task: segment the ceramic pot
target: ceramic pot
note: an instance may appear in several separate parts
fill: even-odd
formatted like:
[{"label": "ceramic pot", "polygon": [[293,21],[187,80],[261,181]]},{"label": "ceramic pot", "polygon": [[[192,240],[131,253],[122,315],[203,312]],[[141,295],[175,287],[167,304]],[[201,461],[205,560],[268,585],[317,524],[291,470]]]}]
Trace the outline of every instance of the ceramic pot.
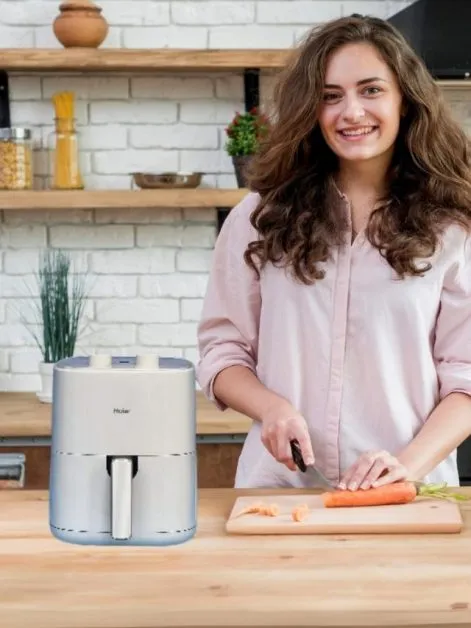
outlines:
[{"label": "ceramic pot", "polygon": [[104,41],[108,33],[109,27],[107,21],[101,13],[102,9],[88,0],[73,0],[62,3],[59,7],[60,13],[53,22],[53,30],[56,37],[61,44],[66,48],[74,47],[93,48],[98,48]]},{"label": "ceramic pot", "polygon": [[245,169],[250,163],[252,159],[252,155],[245,155],[243,156],[233,156],[232,161],[234,166],[237,183],[239,188],[243,188],[247,187],[244,173]]},{"label": "ceramic pot", "polygon": [[41,378],[41,390],[36,393],[37,398],[44,403],[52,403],[53,374],[54,363],[39,362],[39,371]]}]

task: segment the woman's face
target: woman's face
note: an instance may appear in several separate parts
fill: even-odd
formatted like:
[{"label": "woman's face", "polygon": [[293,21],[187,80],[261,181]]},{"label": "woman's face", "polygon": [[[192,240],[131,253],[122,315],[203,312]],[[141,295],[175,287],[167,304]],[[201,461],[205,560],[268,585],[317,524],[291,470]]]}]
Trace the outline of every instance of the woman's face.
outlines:
[{"label": "woman's face", "polygon": [[366,43],[346,44],[333,54],[327,66],[324,91],[319,116],[319,122],[325,141],[341,161],[360,161],[389,158],[392,154],[400,123],[402,96],[394,74],[383,60],[375,47]]}]

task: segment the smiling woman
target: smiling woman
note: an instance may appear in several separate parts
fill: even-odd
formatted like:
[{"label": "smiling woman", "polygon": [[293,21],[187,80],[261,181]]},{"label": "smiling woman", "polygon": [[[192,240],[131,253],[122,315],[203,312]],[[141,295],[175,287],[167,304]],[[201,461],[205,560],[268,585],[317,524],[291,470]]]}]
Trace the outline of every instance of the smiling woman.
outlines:
[{"label": "smiling woman", "polygon": [[[404,112],[401,92],[394,74],[383,60],[375,47],[366,43],[344,45],[332,58],[327,67],[326,80],[323,96],[324,105],[319,116],[319,124],[325,140],[333,152],[343,161],[381,158],[385,167],[389,164],[399,129],[401,116]],[[341,162],[341,167],[345,168],[346,164]]]},{"label": "smiling woman", "polygon": [[471,183],[467,136],[453,119],[433,78],[399,32],[388,21],[352,15],[313,29],[288,64],[275,89],[273,122],[248,174],[251,193],[231,211],[218,238],[200,324],[198,377],[204,393],[223,410],[228,406],[255,419],[239,459],[236,487],[310,487],[320,476],[296,468],[289,445],[297,439],[306,465],[314,465],[333,485],[354,490],[408,479],[459,484],[455,448],[471,434]]}]

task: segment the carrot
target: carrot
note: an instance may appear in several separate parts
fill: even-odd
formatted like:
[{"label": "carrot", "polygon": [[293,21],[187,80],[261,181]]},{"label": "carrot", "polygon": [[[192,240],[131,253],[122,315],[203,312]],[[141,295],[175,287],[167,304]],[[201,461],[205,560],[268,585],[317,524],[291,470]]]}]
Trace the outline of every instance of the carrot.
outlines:
[{"label": "carrot", "polygon": [[355,491],[347,490],[341,490],[322,493],[323,504],[326,508],[341,507],[355,507],[385,505],[400,504],[405,504],[411,502],[418,496],[437,498],[442,499],[467,500],[468,497],[458,494],[449,493],[445,492],[446,484],[426,484],[409,481],[397,482],[382,486],[365,490],[359,489]]},{"label": "carrot", "polygon": [[342,490],[322,493],[323,503],[326,508],[339,507],[371,506],[377,505],[396,504],[407,503],[413,501],[417,495],[417,490],[416,485],[412,482],[401,482],[364,490],[360,489],[355,491],[347,490]]},{"label": "carrot", "polygon": [[309,507],[305,504],[301,504],[301,505],[294,508],[292,512],[292,519],[297,522],[301,521],[307,517],[309,513]]}]

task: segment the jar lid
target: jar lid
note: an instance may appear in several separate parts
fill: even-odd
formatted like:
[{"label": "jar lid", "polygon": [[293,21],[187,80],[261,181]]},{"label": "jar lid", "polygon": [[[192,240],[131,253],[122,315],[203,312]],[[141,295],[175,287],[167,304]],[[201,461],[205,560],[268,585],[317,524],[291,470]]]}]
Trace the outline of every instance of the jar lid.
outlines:
[{"label": "jar lid", "polygon": [[25,128],[18,128],[20,127],[13,128],[8,127],[4,128],[0,128],[0,140],[27,140],[31,139],[31,129]]}]

